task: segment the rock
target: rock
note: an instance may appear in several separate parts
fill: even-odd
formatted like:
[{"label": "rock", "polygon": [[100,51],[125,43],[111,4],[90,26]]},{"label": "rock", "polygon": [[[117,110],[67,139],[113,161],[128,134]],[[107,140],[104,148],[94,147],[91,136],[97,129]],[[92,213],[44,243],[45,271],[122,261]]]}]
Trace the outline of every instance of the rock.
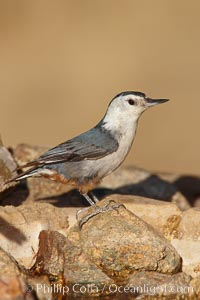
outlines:
[{"label": "rock", "polygon": [[40,203],[30,202],[22,205],[18,207],[8,206],[4,207],[0,207],[0,245],[5,251],[9,253],[21,264],[28,268],[32,265],[34,256],[37,252],[38,248],[38,237],[41,230],[46,230],[51,229],[56,230],[60,232],[66,232],[68,225],[67,212],[68,212],[67,208],[57,208],[50,204],[46,203]]},{"label": "rock", "polygon": [[1,290],[0,296],[0,300],[35,300],[35,298],[32,292],[32,289],[31,291],[29,290],[27,285],[24,280],[20,277],[14,276],[4,276],[0,277],[0,292]]},{"label": "rock", "polygon": [[181,193],[187,200],[190,205],[191,206],[196,207],[200,207],[200,176],[181,174],[175,174],[159,173],[158,176],[167,181],[172,183]]},{"label": "rock", "polygon": [[190,283],[190,285],[194,290],[195,293],[199,300],[200,298],[200,277],[195,277],[197,278],[192,279]]},{"label": "rock", "polygon": [[37,146],[25,144],[20,144],[15,147],[12,148],[13,155],[19,167],[20,166],[25,164],[28,162],[32,161],[36,159],[45,152],[45,151],[49,149],[47,147]]},{"label": "rock", "polygon": [[16,169],[16,165],[17,166],[12,156],[8,150],[3,146],[1,139],[0,140],[0,192],[2,192],[8,189],[9,187],[14,186],[15,186],[15,183],[5,184],[5,181],[9,179],[16,174],[16,172],[12,172]]},{"label": "rock", "polygon": [[20,267],[14,259],[10,256],[2,249],[0,249],[0,292],[1,290],[0,296],[0,300],[18,300],[22,299],[33,300],[34,298],[32,293],[31,292],[27,293],[28,289],[27,290],[28,286],[25,280],[24,276],[20,275]]},{"label": "rock", "polygon": [[191,206],[187,199],[183,196],[181,192],[177,191],[171,198],[171,202],[177,205],[177,206],[180,210],[184,211],[190,208]]},{"label": "rock", "polygon": [[[172,274],[181,270],[181,258],[167,240],[162,237],[149,225],[136,216],[128,210],[122,207],[120,207],[117,211],[115,210],[104,213],[91,218],[88,222],[84,224],[80,233],[81,235],[82,246],[86,254],[94,264],[110,277],[118,281],[124,281],[128,274],[140,270],[155,271],[163,273]],[[67,237],[73,242],[73,227]],[[102,201],[98,204],[101,206],[106,202]]]},{"label": "rock", "polygon": [[[126,209],[121,207],[116,211],[110,211],[92,218],[88,222],[84,224],[81,230],[76,225],[69,230],[67,237],[55,231],[42,231],[39,237],[40,241],[36,261],[31,270],[32,276],[37,275],[46,275],[53,280],[53,285],[57,286],[60,279],[62,290],[65,288],[65,294],[68,296],[84,297],[106,295],[110,294],[109,286],[120,283],[124,284],[127,280],[127,275],[144,270],[169,274],[173,274],[181,270],[181,259],[169,242],[162,237],[150,226]],[[101,201],[100,205],[105,204],[105,201]]]},{"label": "rock", "polygon": [[100,186],[108,189],[112,189],[117,194],[128,194],[135,195],[161,200],[172,202],[176,204],[181,210],[186,210],[191,206],[187,200],[180,192],[174,184],[160,177],[159,174],[153,174],[147,171],[131,166],[125,167],[120,168],[113,173],[106,177],[105,177]]},{"label": "rock", "polygon": [[39,237],[39,249],[37,253],[37,256],[36,261],[31,269],[32,274],[33,273],[44,274],[50,274],[56,276],[63,272],[64,258],[64,248],[66,244],[66,240],[65,236],[56,231],[48,231],[44,230],[40,232]]},{"label": "rock", "polygon": [[152,299],[167,299],[183,299],[183,297],[189,297],[185,299],[188,299],[192,296],[194,297],[195,295],[193,288],[190,285],[191,277],[183,273],[179,273],[171,275],[162,274],[155,272],[145,272],[143,271],[136,274],[131,275],[125,288],[129,295],[135,298],[137,294],[138,295],[148,296]]},{"label": "rock", "polygon": [[[59,276],[60,278],[61,290],[64,295],[79,296],[93,296],[106,295],[103,290],[105,284],[110,284],[114,282],[92,263],[83,252],[81,248],[81,244],[77,245],[73,244],[60,233],[53,231],[42,231],[39,236],[40,242],[36,261],[34,265],[31,269],[31,274],[47,274],[51,279],[53,275],[54,280],[51,286],[54,286],[54,291],[58,285]],[[77,237],[74,233],[74,237],[77,241]]]},{"label": "rock", "polygon": [[179,238],[184,239],[190,239],[196,241],[200,241],[200,208],[191,208],[189,209],[183,213],[181,223],[180,221],[179,230]]},{"label": "rock", "polygon": [[171,243],[176,250],[182,258],[183,264],[182,270],[187,274],[192,276],[193,277],[199,276],[200,274],[200,241],[195,241],[187,239],[173,239],[172,238]]},{"label": "rock", "polygon": [[105,287],[106,285],[110,285],[114,283],[112,279],[104,273],[88,255],[81,246],[82,245],[82,241],[79,235],[79,230],[77,231],[75,230],[71,236],[73,236],[73,244],[68,241],[65,251],[64,277],[65,286],[69,287],[69,295],[78,297],[82,296],[87,297],[106,296],[109,292]]},{"label": "rock", "polygon": [[182,211],[173,203],[156,200],[149,198],[137,196],[129,195],[119,195],[115,194],[105,198],[105,201],[111,200],[111,199],[117,202],[124,204],[126,208],[156,229],[158,231],[167,238],[170,238],[178,235],[178,227],[182,217]]},{"label": "rock", "polygon": [[[135,214],[153,227],[157,230],[168,239],[172,238],[177,236],[178,232],[178,227],[182,217],[182,213],[180,209],[173,203],[161,201],[143,197],[130,195],[118,195],[114,194],[105,198],[105,201],[112,200],[119,202],[125,205],[131,212]],[[69,225],[69,229],[77,223],[76,216],[77,210],[82,208],[70,207],[66,207]]]},{"label": "rock", "polygon": [[20,273],[20,269],[17,263],[14,259],[13,257],[8,254],[1,248],[0,249],[0,276],[5,275],[19,275]]},{"label": "rock", "polygon": [[[27,289],[29,292],[34,291],[35,295],[36,295],[36,299],[41,300],[51,300],[60,299],[55,297],[52,292],[53,290],[52,285],[49,280],[47,275],[43,275],[45,276],[37,276],[28,278],[28,284]],[[56,296],[60,296],[58,292]]]},{"label": "rock", "polygon": [[[102,295],[106,297],[110,292],[105,286],[122,284],[123,288],[128,288],[127,281],[140,284],[146,280],[148,285],[155,284],[162,288],[165,284],[170,287],[174,284],[185,286],[190,282],[190,275],[194,277],[189,286],[197,288],[199,284],[200,272],[200,234],[199,225],[200,209],[190,208],[190,204],[195,205],[200,198],[199,185],[199,178],[188,180],[187,176],[168,174],[155,174],[133,167],[122,167],[107,177],[103,181],[94,191],[99,199],[108,196],[97,205],[101,206],[110,199],[124,204],[127,209],[121,207],[115,211],[110,211],[92,218],[79,230],[76,221],[76,209],[88,204],[71,186],[53,182],[44,178],[30,178],[12,188],[4,185],[5,180],[11,176],[11,170],[16,167],[15,159],[18,166],[35,159],[47,149],[43,147],[37,147],[26,145],[20,145],[13,149],[14,160],[7,149],[0,144],[0,197],[1,201],[0,214],[0,245],[5,251],[0,252],[0,270],[0,286],[4,291],[4,299],[6,294],[11,295],[9,299],[32,297],[32,293],[26,293],[33,290],[39,299],[51,299],[65,297],[94,297]],[[63,290],[45,293],[44,288],[57,287],[59,284]],[[28,269],[33,265],[28,279],[29,287],[24,273],[24,269],[20,264]],[[170,293],[164,296],[174,298]],[[144,293],[137,297],[147,297]],[[14,288],[12,290],[8,277]],[[184,273],[176,273],[181,271],[182,266]],[[38,238],[40,234],[39,245],[38,251]],[[33,264],[37,252],[37,259]]]},{"label": "rock", "polygon": [[183,268],[184,272],[194,277],[200,276],[200,219],[200,209],[196,208],[191,208],[183,212],[181,220],[179,223],[177,230],[176,229],[177,234],[172,237],[171,242],[176,249],[178,253],[179,253],[183,260]]},{"label": "rock", "polygon": [[[70,191],[71,187],[68,185],[43,178],[28,178],[27,181],[27,187],[29,191],[29,194],[27,200],[41,199],[45,200],[46,199],[55,199],[61,195]],[[68,198],[65,205],[67,206],[69,197]]]},{"label": "rock", "polygon": [[175,181],[174,179],[174,184],[178,189],[185,197],[191,205],[192,206],[196,207],[200,207],[200,178],[199,176],[189,175],[180,175]]}]

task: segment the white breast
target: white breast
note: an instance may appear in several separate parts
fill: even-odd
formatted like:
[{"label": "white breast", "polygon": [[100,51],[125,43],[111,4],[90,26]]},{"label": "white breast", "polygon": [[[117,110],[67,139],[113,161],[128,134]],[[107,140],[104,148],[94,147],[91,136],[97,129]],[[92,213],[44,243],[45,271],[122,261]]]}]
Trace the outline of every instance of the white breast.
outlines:
[{"label": "white breast", "polygon": [[[117,126],[118,130],[116,135],[118,142],[119,145],[118,150],[100,159],[96,160],[88,160],[86,165],[85,166],[85,167],[90,174],[90,175],[95,174],[99,174],[97,175],[101,178],[109,174],[117,168],[119,167],[126,157],[130,150],[131,146],[133,142],[136,131],[137,122],[132,123],[132,125],[130,128],[130,121],[129,124],[129,129],[125,126]],[[108,131],[109,129],[109,124],[106,124],[105,127]],[[121,127],[120,131],[119,127]]]},{"label": "white breast", "polygon": [[100,167],[101,171],[99,173],[100,177],[102,175],[104,176],[109,174],[121,165],[121,164],[125,159],[129,152],[134,139],[135,133],[135,131],[131,131],[133,132],[127,132],[122,136],[121,137],[119,141],[119,146],[117,151],[99,160],[98,162],[99,168],[101,163],[102,170]]}]

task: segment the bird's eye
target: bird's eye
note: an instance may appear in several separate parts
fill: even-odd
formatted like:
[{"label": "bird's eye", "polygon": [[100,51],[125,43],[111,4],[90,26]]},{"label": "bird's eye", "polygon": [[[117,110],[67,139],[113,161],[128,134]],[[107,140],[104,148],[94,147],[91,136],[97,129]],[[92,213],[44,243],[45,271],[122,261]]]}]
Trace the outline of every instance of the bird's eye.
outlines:
[{"label": "bird's eye", "polygon": [[128,102],[130,105],[134,105],[135,103],[136,102],[132,99],[129,99]]}]

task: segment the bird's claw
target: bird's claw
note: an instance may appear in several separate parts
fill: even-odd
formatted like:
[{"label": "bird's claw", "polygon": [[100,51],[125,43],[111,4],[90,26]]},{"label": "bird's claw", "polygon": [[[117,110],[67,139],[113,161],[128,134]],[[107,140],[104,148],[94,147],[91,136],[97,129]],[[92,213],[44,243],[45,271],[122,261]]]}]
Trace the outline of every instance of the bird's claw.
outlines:
[{"label": "bird's claw", "polygon": [[91,207],[86,207],[82,208],[78,210],[77,209],[76,215],[76,219],[78,223],[80,218],[81,219],[80,217],[79,219],[79,215],[83,212],[89,209]]},{"label": "bird's claw", "polygon": [[[90,219],[95,216],[101,213],[107,212],[109,211],[116,210],[118,213],[118,209],[119,207],[123,207],[125,208],[124,204],[118,203],[117,203],[113,200],[108,200],[108,202],[104,204],[105,205],[101,207],[97,206],[94,206],[94,208],[95,210],[89,214],[85,216],[80,219],[78,219],[78,215],[83,209],[79,210],[77,213],[77,219],[80,231],[82,227],[89,219]],[[109,205],[113,202],[115,203],[113,205]],[[84,211],[85,209],[84,207]]]}]

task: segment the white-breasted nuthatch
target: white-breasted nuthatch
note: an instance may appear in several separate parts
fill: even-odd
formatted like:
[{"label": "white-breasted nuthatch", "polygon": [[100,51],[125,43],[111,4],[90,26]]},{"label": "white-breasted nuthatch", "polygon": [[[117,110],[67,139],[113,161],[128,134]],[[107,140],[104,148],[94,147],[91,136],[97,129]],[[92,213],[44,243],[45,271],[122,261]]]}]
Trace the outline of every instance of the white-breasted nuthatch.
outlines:
[{"label": "white-breasted nuthatch", "polygon": [[161,103],[168,101],[168,99],[153,99],[149,98],[143,93],[139,92],[127,91],[119,94],[113,98],[109,105],[105,115],[101,121],[93,128],[47,151],[36,160],[28,163],[22,167],[30,167],[30,169],[8,181],[18,181],[25,178],[33,176],[42,176],[54,180],[75,186],[90,204],[96,209],[93,215],[106,210],[105,208],[100,208],[96,206],[97,198],[93,196],[92,199],[88,194],[100,181],[100,180],[120,166],[129,152],[135,136],[138,120],[142,113],[148,108]]}]

